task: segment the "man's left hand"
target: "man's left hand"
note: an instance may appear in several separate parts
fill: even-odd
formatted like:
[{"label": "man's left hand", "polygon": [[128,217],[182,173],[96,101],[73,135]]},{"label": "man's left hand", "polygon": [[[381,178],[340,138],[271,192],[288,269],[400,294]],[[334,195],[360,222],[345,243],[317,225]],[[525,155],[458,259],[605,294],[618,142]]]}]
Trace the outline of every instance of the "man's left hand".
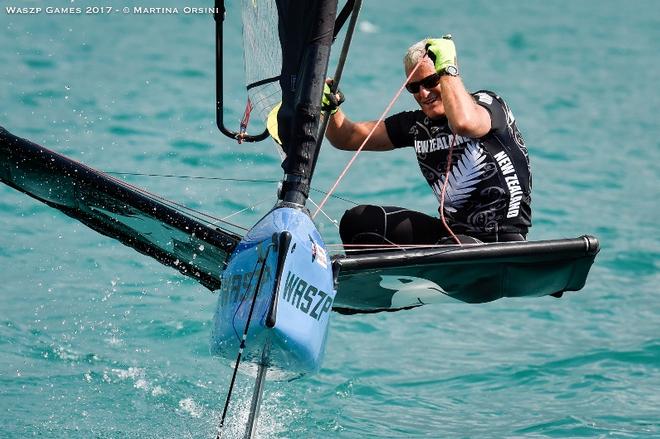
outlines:
[{"label": "man's left hand", "polygon": [[324,87],[321,104],[321,109],[333,116],[338,110],[340,105],[344,102],[345,98],[343,94],[338,88],[334,94],[333,94],[331,90],[331,85],[333,85],[333,80],[328,80],[324,85]]},{"label": "man's left hand", "polygon": [[429,57],[434,63],[436,72],[441,73],[449,66],[457,66],[457,59],[455,46],[453,41],[451,35],[446,35],[439,39],[426,39],[426,49]]}]

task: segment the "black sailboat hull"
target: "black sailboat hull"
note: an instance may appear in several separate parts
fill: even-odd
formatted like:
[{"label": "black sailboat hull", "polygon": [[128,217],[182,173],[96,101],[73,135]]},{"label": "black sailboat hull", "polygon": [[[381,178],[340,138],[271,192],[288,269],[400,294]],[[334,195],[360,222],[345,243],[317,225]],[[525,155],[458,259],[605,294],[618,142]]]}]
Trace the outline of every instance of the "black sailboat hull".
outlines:
[{"label": "black sailboat hull", "polygon": [[335,310],[346,314],[397,310],[411,308],[430,303],[449,301],[458,301],[470,303],[485,303],[505,297],[535,297],[549,295],[559,296],[566,291],[578,291],[584,287],[589,271],[599,250],[599,243],[594,236],[583,236],[578,238],[540,241],[493,243],[460,246],[450,245],[418,250],[385,251],[352,256],[335,257],[334,264],[338,274],[338,290],[334,306]]}]

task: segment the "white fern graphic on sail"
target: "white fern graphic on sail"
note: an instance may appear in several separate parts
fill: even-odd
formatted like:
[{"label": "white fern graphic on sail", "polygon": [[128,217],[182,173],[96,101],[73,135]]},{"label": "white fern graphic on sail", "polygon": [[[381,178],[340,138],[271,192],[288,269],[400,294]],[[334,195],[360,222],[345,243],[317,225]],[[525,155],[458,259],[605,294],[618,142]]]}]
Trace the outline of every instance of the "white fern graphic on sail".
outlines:
[{"label": "white fern graphic on sail", "polygon": [[[486,157],[476,140],[468,143],[459,161],[453,165],[449,173],[448,181],[445,194],[445,200],[444,205],[445,211],[453,213],[462,207],[476,188],[476,186],[481,180],[484,169]],[[440,201],[442,197],[442,188],[446,176],[442,176],[438,181],[433,184],[433,190]]]}]

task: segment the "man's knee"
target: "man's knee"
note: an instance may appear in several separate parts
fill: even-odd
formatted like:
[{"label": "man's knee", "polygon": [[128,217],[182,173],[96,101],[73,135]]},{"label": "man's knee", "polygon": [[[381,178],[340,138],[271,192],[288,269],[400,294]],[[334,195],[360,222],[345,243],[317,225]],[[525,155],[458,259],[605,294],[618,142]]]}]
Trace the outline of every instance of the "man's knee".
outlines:
[{"label": "man's knee", "polygon": [[383,234],[382,227],[384,214],[382,209],[378,206],[368,205],[360,205],[346,211],[340,221],[339,233],[341,238],[344,243],[354,243],[356,237],[366,234],[378,233]]}]

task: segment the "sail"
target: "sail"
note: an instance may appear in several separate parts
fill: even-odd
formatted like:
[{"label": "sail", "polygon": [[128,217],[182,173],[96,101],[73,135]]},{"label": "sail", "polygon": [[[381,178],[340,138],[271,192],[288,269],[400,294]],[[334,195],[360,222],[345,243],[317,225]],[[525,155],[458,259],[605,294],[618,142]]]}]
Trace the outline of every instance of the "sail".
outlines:
[{"label": "sail", "polygon": [[270,112],[283,100],[279,81],[282,63],[282,51],[278,33],[278,9],[275,1],[251,0],[241,0],[241,16],[243,24],[243,40],[245,83],[253,114],[265,122]]},{"label": "sail", "polygon": [[109,175],[93,169],[13,134],[0,127],[0,180],[10,186],[25,193],[46,204],[80,221],[91,228],[163,263],[198,281],[211,290],[219,289],[220,275],[226,261],[239,241],[240,236],[204,221],[180,209],[172,203],[159,197],[153,196]]},{"label": "sail", "polygon": [[286,156],[282,166],[286,175],[283,185],[282,199],[303,205],[309,193],[309,186],[319,145],[318,138],[321,96],[327,72],[330,50],[334,36],[334,28],[337,11],[337,0],[242,0],[242,11],[246,86],[252,110],[267,124],[269,114],[277,105],[277,136]]},{"label": "sail", "polygon": [[559,296],[566,291],[578,291],[584,286],[591,266],[599,249],[599,242],[593,236],[583,236],[579,238],[541,241],[495,243],[462,246],[450,245],[431,248],[386,251],[348,256],[336,256],[333,261],[338,275],[337,293],[333,307],[335,311],[348,314],[401,310],[438,302],[452,302],[483,303],[506,297],[535,297],[549,295]]}]

